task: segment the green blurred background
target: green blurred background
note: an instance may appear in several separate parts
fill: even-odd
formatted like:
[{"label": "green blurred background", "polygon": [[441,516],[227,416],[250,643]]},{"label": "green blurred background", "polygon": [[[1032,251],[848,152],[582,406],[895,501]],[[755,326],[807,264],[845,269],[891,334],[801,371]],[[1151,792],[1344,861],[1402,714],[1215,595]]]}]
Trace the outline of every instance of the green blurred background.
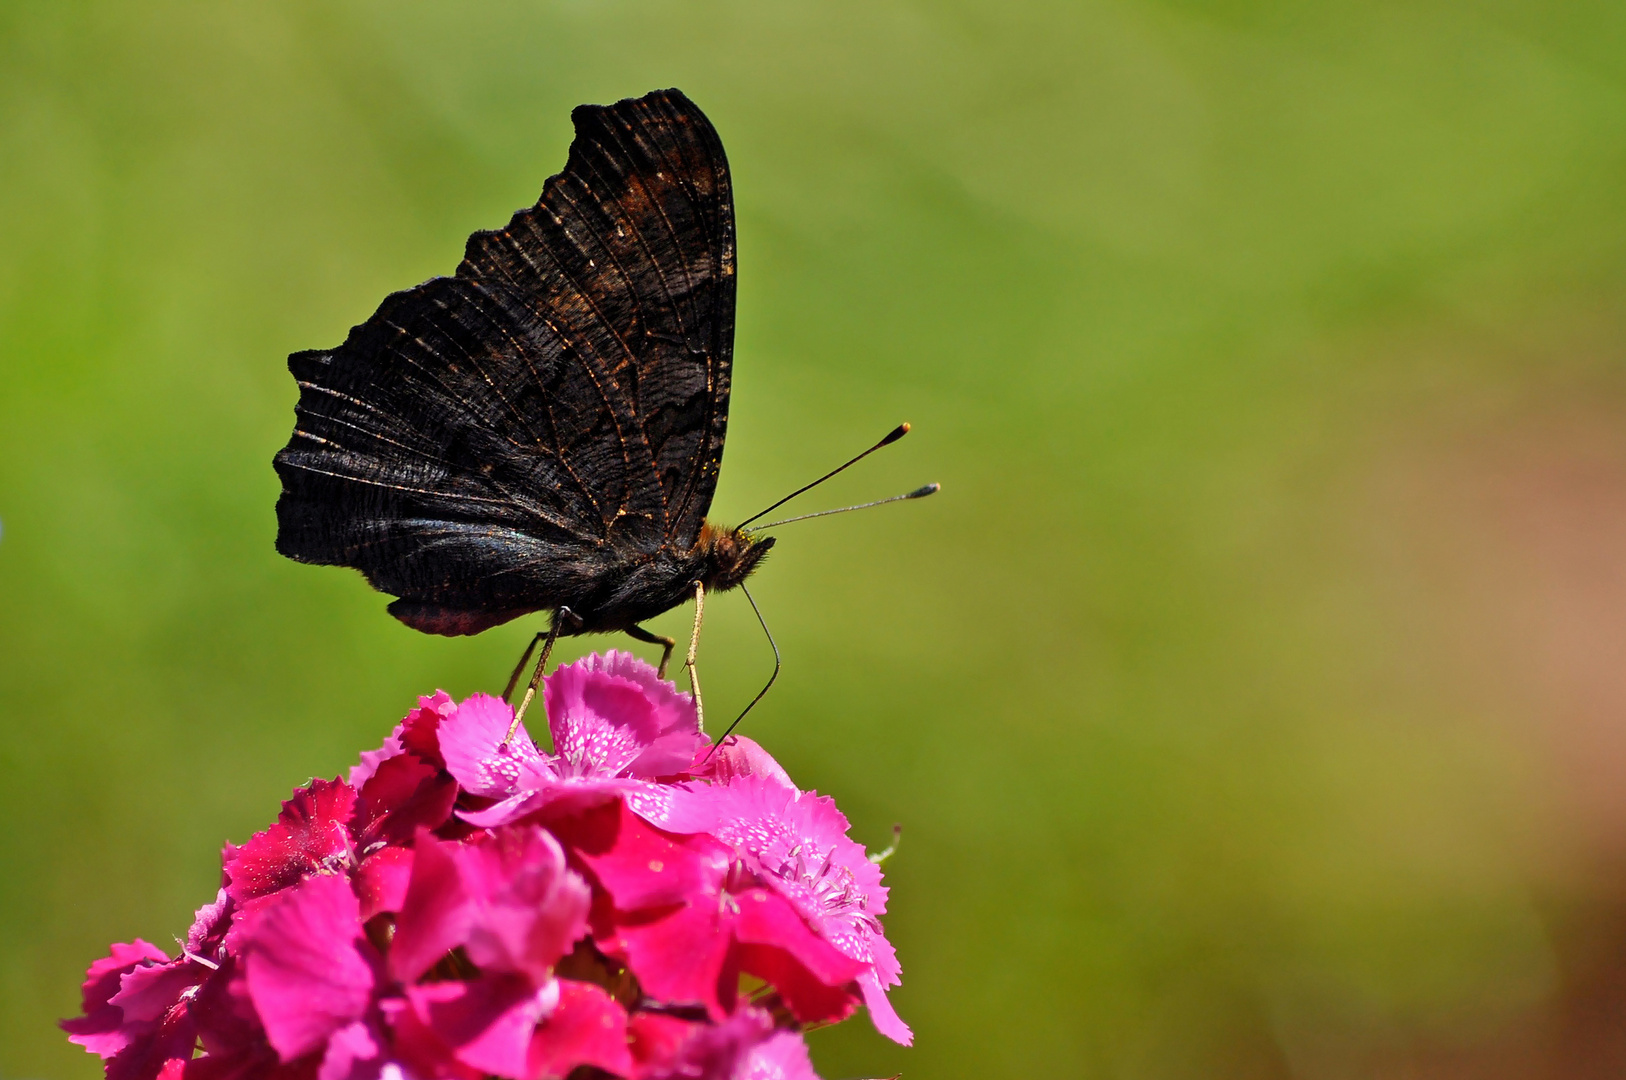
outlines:
[{"label": "green blurred background", "polygon": [[[6,2],[0,23],[0,1078],[96,1076],[51,1024],[75,1009],[79,974],[115,938],[169,942],[214,890],[220,845],[264,827],[292,785],[343,770],[424,691],[498,688],[531,626],[512,625],[471,640],[430,639],[398,626],[355,573],[293,565],[274,554],[275,453],[292,427],[291,350],[335,344],[389,292],[454,268],[466,233],[505,222],[564,161],[571,107],[679,85],[714,118],[736,170],[741,290],[733,421],[714,517],[736,522],[907,418],[917,434],[806,501],[807,510],[943,481],[933,501],[786,528],[757,592],[787,658],[784,678],[748,724],[804,784],[836,796],[871,845],[904,822],[888,928],[905,966],[896,1001],[919,1045],[893,1048],[859,1020],[812,1036],[825,1077],[1604,1077],[1626,1073],[1626,6],[1532,0],[1317,3],[1282,0],[559,2]],[[737,594],[712,607],[701,658],[714,715],[744,703],[771,659]]]}]

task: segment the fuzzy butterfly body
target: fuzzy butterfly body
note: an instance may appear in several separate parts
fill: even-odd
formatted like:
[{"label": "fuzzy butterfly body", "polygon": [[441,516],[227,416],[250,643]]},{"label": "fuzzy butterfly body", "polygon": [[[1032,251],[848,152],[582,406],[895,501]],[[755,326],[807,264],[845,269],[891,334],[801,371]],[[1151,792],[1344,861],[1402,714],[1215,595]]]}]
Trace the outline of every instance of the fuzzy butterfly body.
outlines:
[{"label": "fuzzy butterfly body", "polygon": [[721,142],[703,113],[676,89],[604,106],[579,106],[566,167],[503,229],[472,234],[456,273],[392,295],[336,349],[295,353],[288,364],[300,387],[294,434],[273,462],[284,487],[278,506],[278,551],[300,562],[356,567],[376,589],[396,596],[389,612],[417,630],[446,635],[473,634],[533,611],[571,609],[565,633],[626,630],[689,599],[697,582],[714,592],[741,584],[774,542],[708,523],[727,427],[735,304],[735,234],[730,178]]}]

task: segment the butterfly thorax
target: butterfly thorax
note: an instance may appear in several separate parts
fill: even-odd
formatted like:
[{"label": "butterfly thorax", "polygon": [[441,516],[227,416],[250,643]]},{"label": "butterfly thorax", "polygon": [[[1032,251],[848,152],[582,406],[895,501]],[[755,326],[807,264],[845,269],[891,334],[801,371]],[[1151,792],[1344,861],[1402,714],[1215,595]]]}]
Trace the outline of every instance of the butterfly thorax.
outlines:
[{"label": "butterfly thorax", "polygon": [[727,591],[740,585],[757,567],[775,543],[774,537],[753,537],[742,529],[732,529],[705,521],[697,541],[696,551],[704,556],[705,570],[701,579],[708,592]]}]

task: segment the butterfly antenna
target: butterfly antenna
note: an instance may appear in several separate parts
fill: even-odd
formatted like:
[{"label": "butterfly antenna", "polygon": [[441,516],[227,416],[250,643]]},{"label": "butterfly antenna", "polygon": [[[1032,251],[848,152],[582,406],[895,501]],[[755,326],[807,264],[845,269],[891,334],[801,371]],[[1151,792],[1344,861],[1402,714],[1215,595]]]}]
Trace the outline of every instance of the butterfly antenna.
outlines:
[{"label": "butterfly antenna", "polygon": [[768,529],[794,522],[878,506],[898,501],[918,499],[934,494],[942,488],[939,483],[930,483],[910,492],[860,504],[795,516],[767,523],[758,528]]},{"label": "butterfly antenna", "polygon": [[873,446],[831,471],[779,500],[741,524],[738,528],[743,528],[800,495],[837,475],[876,451],[900,439],[910,431],[910,425],[906,422],[899,425]]},{"label": "butterfly antenna", "polygon": [[781,668],[781,656],[773,637],[754,599],[742,581],[741,588],[751,605],[772,649],[774,656],[774,668],[769,680],[721,736],[712,745],[702,763],[709,761],[710,757],[735,730],[746,715],[766,694],[776,680]]}]

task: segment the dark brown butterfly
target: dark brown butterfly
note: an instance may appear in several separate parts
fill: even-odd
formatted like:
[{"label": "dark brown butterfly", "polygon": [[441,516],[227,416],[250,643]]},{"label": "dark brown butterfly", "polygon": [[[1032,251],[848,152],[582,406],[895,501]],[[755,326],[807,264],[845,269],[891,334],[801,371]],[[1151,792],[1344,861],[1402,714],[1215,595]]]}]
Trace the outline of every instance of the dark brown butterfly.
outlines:
[{"label": "dark brown butterfly", "polygon": [[551,635],[622,630],[646,642],[674,645],[638,625],[692,598],[737,587],[759,564],[775,541],[706,521],[718,476],[727,424],[735,311],[735,229],[729,171],[718,134],[700,110],[676,89],[604,106],[581,106],[572,112],[575,134],[563,172],[547,181],[537,205],[516,214],[505,229],[472,234],[456,273],[392,295],[336,349],[295,353],[288,363],[301,389],[293,435],[274,463],[282,482],[277,549],[298,562],[353,566],[376,588],[397,597],[388,610],[411,628],[443,635],[473,634],[534,611],[552,612]]}]

